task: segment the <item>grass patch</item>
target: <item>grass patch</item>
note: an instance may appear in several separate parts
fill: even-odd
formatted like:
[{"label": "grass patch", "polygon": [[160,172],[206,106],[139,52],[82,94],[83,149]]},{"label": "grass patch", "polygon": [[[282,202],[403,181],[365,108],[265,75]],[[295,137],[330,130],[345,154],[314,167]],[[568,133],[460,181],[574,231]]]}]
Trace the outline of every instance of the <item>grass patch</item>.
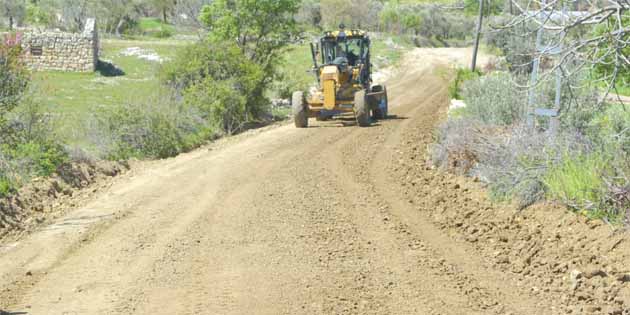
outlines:
[{"label": "grass patch", "polygon": [[478,71],[473,71],[467,68],[456,68],[454,77],[449,84],[448,89],[448,94],[451,99],[463,99],[462,91],[464,83],[467,81],[475,79],[481,76],[481,73]]},{"label": "grass patch", "polygon": [[108,60],[126,75],[110,77],[95,73],[45,72],[34,73],[34,83],[38,88],[39,92],[37,97],[56,118],[58,128],[61,137],[68,140],[72,144],[85,144],[86,130],[85,125],[92,113],[96,112],[102,109],[133,102],[144,102],[161,89],[157,76],[160,66],[158,62],[146,60],[134,55],[127,56],[123,53],[130,48],[138,47],[143,50],[154,52],[162,58],[173,58],[179,49],[189,44],[189,42],[168,40],[152,41],[102,40],[101,60]]},{"label": "grass patch", "polygon": [[164,23],[161,19],[157,18],[141,18],[138,22],[136,30],[131,33],[139,32],[142,35],[158,38],[168,38],[174,35],[176,31],[174,26],[169,24]]},{"label": "grass patch", "polygon": [[601,209],[599,206],[605,192],[605,184],[603,179],[611,163],[601,155],[593,153],[588,155],[573,157],[566,156],[561,163],[556,167],[552,168],[544,179],[544,182],[548,189],[548,196],[552,199],[561,200],[569,205],[577,211],[592,217],[600,218],[605,217],[605,209]]},{"label": "grass patch", "polygon": [[615,90],[612,91],[615,92],[619,94],[620,95],[626,96],[630,96],[630,86],[620,86]]}]

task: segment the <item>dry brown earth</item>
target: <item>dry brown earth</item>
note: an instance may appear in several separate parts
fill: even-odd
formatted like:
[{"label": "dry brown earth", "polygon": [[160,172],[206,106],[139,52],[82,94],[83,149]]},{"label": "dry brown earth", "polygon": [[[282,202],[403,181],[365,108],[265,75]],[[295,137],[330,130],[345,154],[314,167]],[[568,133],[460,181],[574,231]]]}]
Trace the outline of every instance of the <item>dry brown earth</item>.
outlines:
[{"label": "dry brown earth", "polygon": [[510,206],[490,203],[479,182],[434,171],[426,163],[426,152],[437,124],[444,118],[448,103],[445,83],[435,72],[436,67],[466,58],[466,49],[420,49],[408,54],[405,67],[389,81],[393,117],[370,128],[358,128],[343,121],[313,122],[312,128],[301,130],[286,125],[251,133],[169,160],[157,162],[118,181],[82,207],[19,242],[0,247],[0,310],[33,314],[559,314],[630,314],[630,243],[626,235],[598,222],[592,222],[549,204],[518,212]]}]

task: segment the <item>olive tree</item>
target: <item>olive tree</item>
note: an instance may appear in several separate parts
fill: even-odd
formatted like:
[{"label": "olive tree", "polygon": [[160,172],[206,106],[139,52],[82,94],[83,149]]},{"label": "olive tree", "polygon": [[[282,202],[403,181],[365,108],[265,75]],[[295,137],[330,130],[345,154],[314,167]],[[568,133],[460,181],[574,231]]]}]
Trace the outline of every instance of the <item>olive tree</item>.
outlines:
[{"label": "olive tree", "polygon": [[0,15],[4,16],[8,21],[8,25],[9,29],[13,29],[15,25],[23,19],[25,15],[26,11],[26,4],[25,0],[0,0]]}]

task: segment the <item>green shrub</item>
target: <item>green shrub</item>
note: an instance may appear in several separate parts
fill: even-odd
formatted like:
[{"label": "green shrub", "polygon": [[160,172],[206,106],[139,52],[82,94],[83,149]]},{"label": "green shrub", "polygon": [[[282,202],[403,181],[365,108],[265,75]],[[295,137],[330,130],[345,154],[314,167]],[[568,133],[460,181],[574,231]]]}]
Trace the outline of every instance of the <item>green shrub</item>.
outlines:
[{"label": "green shrub", "polygon": [[123,160],[131,158],[166,158],[191,149],[201,144],[212,136],[213,132],[204,119],[194,110],[168,97],[150,102],[128,104],[106,108],[95,114],[93,118],[95,123],[91,131],[93,145],[97,147],[100,155],[106,158],[114,160]]},{"label": "green shrub", "polygon": [[[617,41],[630,42],[630,35],[627,31],[620,34],[614,34],[620,26],[615,23],[600,23],[594,30],[593,36],[600,36],[604,39],[599,43],[595,53],[595,60],[599,61],[594,64],[595,75],[608,81],[610,81],[615,78],[614,84],[618,87],[625,88],[630,85],[630,66],[624,56],[630,56],[630,46],[626,45],[620,45]],[[624,27],[630,26],[630,16],[626,15],[622,15],[621,22]]]},{"label": "green shrub", "polygon": [[25,21],[31,24],[47,26],[50,25],[52,20],[50,12],[38,5],[34,3],[28,2],[26,6],[26,10]]},{"label": "green shrub", "polygon": [[148,36],[158,38],[168,38],[172,37],[175,33],[175,26],[165,23],[159,18],[142,18],[138,20],[130,20],[126,22],[124,33],[127,35],[135,35]]},{"label": "green shrub", "polygon": [[605,184],[603,178],[610,174],[610,161],[601,154],[593,154],[577,156],[565,156],[562,163],[551,169],[545,177],[544,182],[548,189],[548,196],[553,199],[560,200],[566,203],[578,211],[587,211],[592,214],[601,213],[600,203],[604,198],[605,192]]},{"label": "green shrub", "polygon": [[465,82],[470,80],[477,79],[482,74],[478,71],[474,72],[467,68],[457,68],[455,72],[455,77],[451,81],[448,87],[448,94],[451,99],[462,99],[462,87]]},{"label": "green shrub", "polygon": [[60,145],[53,143],[46,143],[28,142],[8,145],[4,144],[0,145],[0,196],[4,196],[16,190],[34,177],[43,177],[48,176],[57,170],[58,166],[68,161],[68,157],[66,153]]},{"label": "green shrub", "polygon": [[532,22],[519,24],[518,27],[502,28],[500,27],[512,23],[512,18],[508,16],[491,17],[489,24],[499,27],[499,29],[493,29],[485,33],[483,38],[486,44],[490,47],[497,48],[505,58],[511,72],[519,74],[527,74],[531,73],[536,52],[535,41],[536,43],[536,31],[538,26]]},{"label": "green shrub", "polygon": [[163,27],[164,28],[162,28],[153,34],[154,37],[163,39],[172,37],[174,35],[174,31],[171,29]]},{"label": "green shrub", "polygon": [[625,156],[630,155],[630,109],[629,109],[615,103],[604,110],[597,113],[590,123],[589,130],[589,134],[594,141],[601,145],[624,153]]},{"label": "green shrub", "polygon": [[494,74],[483,76],[473,80],[465,81],[462,94],[467,106],[464,111],[465,115],[469,117],[490,125],[495,125],[506,126],[518,123],[526,119],[527,102],[526,91],[520,89],[514,84],[514,80],[510,74],[502,73],[494,73]]},{"label": "green shrub", "polygon": [[13,187],[11,182],[2,175],[0,175],[0,197],[4,197],[8,195],[13,191],[14,187]]},{"label": "green shrub", "polygon": [[20,36],[16,34],[9,34],[0,40],[0,129],[6,120],[6,115],[17,106],[20,102],[28,85],[30,79],[28,71],[20,59],[21,49],[19,44],[20,40]]},{"label": "green shrub", "polygon": [[164,66],[162,73],[162,81],[173,88],[182,96],[185,103],[189,106],[197,108],[202,118],[229,134],[240,130],[245,123],[258,119],[268,112],[268,102],[264,97],[260,83],[265,80],[263,68],[249,60],[235,44],[226,42],[221,45],[211,45],[206,42],[201,42],[182,51],[172,62]]}]

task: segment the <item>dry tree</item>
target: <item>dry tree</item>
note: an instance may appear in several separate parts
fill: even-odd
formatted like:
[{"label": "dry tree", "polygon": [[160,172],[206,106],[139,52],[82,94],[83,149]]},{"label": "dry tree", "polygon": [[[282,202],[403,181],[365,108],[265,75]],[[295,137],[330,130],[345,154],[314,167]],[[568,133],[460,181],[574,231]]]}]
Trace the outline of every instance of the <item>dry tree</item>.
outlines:
[{"label": "dry tree", "polygon": [[[553,73],[558,71],[564,80],[584,71],[596,74],[590,83],[604,88],[599,104],[603,103],[612,92],[616,92],[619,87],[630,84],[630,34],[630,0],[582,1],[540,0],[511,0],[511,5],[518,13],[505,21],[500,25],[491,25],[495,30],[508,31],[528,25],[529,37],[535,33],[537,47],[534,58],[534,71],[538,71],[541,62],[548,56],[553,56],[555,61],[548,71],[540,75],[540,81],[553,79]],[[622,102],[621,97],[616,97],[617,101]]]}]

